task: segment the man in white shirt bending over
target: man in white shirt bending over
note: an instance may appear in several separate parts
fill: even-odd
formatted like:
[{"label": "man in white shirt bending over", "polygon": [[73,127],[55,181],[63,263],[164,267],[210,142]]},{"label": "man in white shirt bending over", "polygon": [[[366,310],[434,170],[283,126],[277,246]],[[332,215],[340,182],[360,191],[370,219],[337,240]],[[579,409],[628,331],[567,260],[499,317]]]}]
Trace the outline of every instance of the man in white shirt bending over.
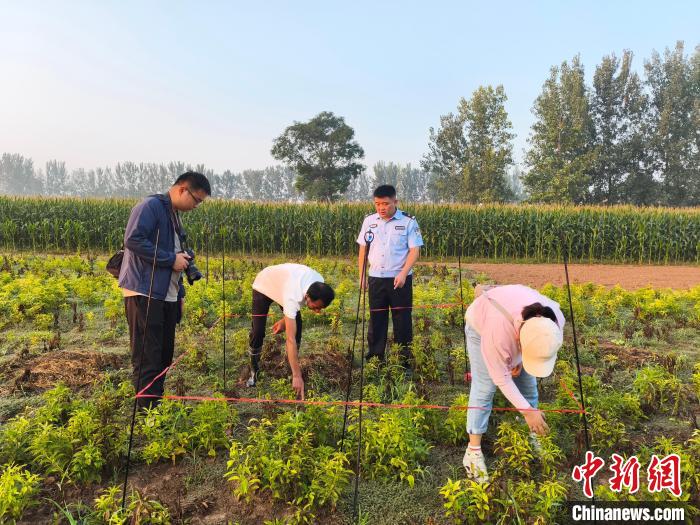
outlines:
[{"label": "man in white shirt bending over", "polygon": [[246,386],[255,386],[259,370],[259,363],[265,332],[266,322],[270,306],[274,301],[283,309],[283,318],[273,324],[272,332],[276,334],[286,332],[286,351],[292,374],[292,386],[300,399],[304,399],[304,384],[298,358],[298,349],[301,342],[302,326],[301,307],[305,305],[317,314],[332,303],[335,295],[333,289],[325,283],[323,277],[313,269],[301,264],[285,263],[264,268],[256,277],[253,283],[252,310],[252,325],[249,341],[251,361],[251,374]]}]

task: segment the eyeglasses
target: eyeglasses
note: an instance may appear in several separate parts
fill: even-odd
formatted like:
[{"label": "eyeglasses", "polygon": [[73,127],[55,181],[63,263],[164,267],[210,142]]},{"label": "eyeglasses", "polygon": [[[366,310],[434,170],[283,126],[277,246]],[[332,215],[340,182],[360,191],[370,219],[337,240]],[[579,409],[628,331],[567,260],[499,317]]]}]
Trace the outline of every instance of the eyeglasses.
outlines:
[{"label": "eyeglasses", "polygon": [[195,206],[197,206],[201,204],[204,200],[197,197],[193,194],[189,187],[185,186],[185,188],[195,202]]}]

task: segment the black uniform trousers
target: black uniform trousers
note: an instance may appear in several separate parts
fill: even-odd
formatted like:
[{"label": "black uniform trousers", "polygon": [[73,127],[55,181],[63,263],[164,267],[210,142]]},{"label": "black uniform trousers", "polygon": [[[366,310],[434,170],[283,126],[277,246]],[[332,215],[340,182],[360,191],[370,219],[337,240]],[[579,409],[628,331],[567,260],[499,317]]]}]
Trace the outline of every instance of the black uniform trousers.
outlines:
[{"label": "black uniform trousers", "polygon": [[405,285],[401,288],[394,289],[394,278],[368,277],[368,283],[370,318],[368,332],[368,350],[367,358],[374,356],[384,359],[387,340],[389,309],[391,307],[392,320],[395,343],[401,344],[401,354],[404,360],[410,359],[410,345],[412,341],[412,274],[406,277]]},{"label": "black uniform trousers", "polygon": [[[252,350],[261,350],[263,343],[267,318],[270,306],[274,301],[256,290],[253,290],[252,305],[252,325],[249,340],[249,345]],[[301,312],[297,312],[296,319],[296,340],[298,349],[301,343],[302,329],[302,321]]]},{"label": "black uniform trousers", "polygon": [[[148,306],[148,297],[140,295],[124,298],[126,315],[130,337],[131,358],[133,370],[132,382],[137,393],[151,382],[172,363],[174,351],[175,337],[175,328],[180,319],[180,301],[168,302],[161,300],[151,299]],[[143,393],[151,395],[162,396],[164,391],[165,374],[159,378]],[[159,402],[159,398],[137,398],[138,407],[150,407]],[[146,326],[146,317],[148,307],[148,323]]]}]

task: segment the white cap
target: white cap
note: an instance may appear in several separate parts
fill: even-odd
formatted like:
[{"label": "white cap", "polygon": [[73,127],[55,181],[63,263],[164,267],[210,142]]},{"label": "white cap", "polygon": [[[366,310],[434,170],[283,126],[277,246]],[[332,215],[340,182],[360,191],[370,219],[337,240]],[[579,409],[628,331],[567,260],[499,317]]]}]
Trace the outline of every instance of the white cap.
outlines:
[{"label": "white cap", "polygon": [[525,371],[536,377],[547,377],[552,373],[557,357],[557,353],[563,342],[563,335],[561,330],[555,322],[545,317],[534,317],[527,320],[520,328],[520,341],[522,353],[522,364]]}]

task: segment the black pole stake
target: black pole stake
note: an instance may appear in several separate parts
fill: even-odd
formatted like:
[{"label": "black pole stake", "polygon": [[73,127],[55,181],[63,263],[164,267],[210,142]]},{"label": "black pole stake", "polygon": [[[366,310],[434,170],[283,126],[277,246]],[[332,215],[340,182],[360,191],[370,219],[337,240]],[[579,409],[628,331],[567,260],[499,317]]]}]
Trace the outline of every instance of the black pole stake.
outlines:
[{"label": "black pole stake", "polygon": [[150,279],[146,311],[144,330],[142,345],[137,377],[137,386],[133,404],[128,446],[122,495],[122,501],[121,505],[122,513],[125,509],[127,485],[130,467],[130,459],[133,442],[133,438],[138,398],[136,396],[140,393],[141,385],[141,380],[143,357],[146,352],[148,324],[149,317],[153,283],[158,249],[160,229],[156,230],[156,240],[152,266],[152,271]]},{"label": "black pole stake", "polygon": [[209,278],[209,257],[210,245],[211,229],[209,224],[207,223],[206,229],[207,235],[206,234],[205,255],[205,284],[208,288]]},{"label": "black pole stake", "polygon": [[462,285],[462,269],[461,265],[462,247],[462,242],[461,240],[458,252],[458,274],[459,278],[460,298],[462,329],[464,351],[465,363],[465,367],[464,371],[466,376],[469,371],[468,364],[468,360],[467,341],[465,321],[464,301]]},{"label": "black pole stake", "polygon": [[588,425],[586,411],[585,413],[586,407],[582,385],[582,378],[577,340],[577,334],[572,299],[571,289],[568,270],[568,249],[565,243],[562,240],[564,247],[563,256],[566,281],[569,303],[569,309],[572,325],[574,347],[579,387],[579,391],[581,402],[581,407],[583,411],[581,415],[584,425],[586,450],[590,450],[590,445]]},{"label": "black pole stake", "polygon": [[[348,404],[350,396],[352,381],[352,372],[355,355],[355,348],[357,333],[359,322],[360,307],[362,303],[364,293],[366,293],[366,271],[369,251],[373,235],[365,247],[365,252],[361,272],[357,306],[356,311],[355,324],[352,343],[349,349],[348,356],[349,363],[348,366],[348,374],[345,400]],[[340,449],[343,450],[346,431],[348,412],[348,405],[346,404],[344,408],[344,415]],[[361,355],[361,359],[364,360],[364,351]],[[366,233],[366,240],[368,236]]]},{"label": "black pole stake", "polygon": [[[353,519],[357,522],[359,507],[358,509],[359,488],[361,473],[362,428],[362,423],[363,409],[362,405],[363,399],[364,375],[365,333],[366,307],[366,302],[367,290],[364,290],[362,297],[362,324],[361,337],[362,335],[361,350],[360,387],[358,421],[358,442],[356,460],[356,473],[354,485],[353,508]],[[365,241],[367,245],[367,249],[366,254],[368,254],[374,235],[371,231],[365,232]]]},{"label": "black pole stake", "polygon": [[225,392],[227,389],[227,380],[226,357],[226,303],[225,280],[225,267],[226,245],[225,230],[222,228],[222,240],[223,244],[222,249],[222,311],[223,333],[223,388]]}]

